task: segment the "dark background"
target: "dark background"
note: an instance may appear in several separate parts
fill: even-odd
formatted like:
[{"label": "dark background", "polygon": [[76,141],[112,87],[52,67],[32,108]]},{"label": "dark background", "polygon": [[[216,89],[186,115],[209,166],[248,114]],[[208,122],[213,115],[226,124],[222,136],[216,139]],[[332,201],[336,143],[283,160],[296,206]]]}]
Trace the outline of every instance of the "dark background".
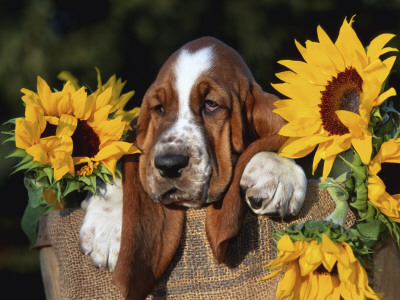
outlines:
[{"label": "dark background", "polygon": [[[359,0],[355,1],[319,0],[286,1],[272,0],[229,0],[224,1],[202,0],[179,1],[175,0],[89,0],[0,0],[0,123],[12,118],[24,116],[20,88],[26,88],[36,91],[36,77],[40,74],[52,87],[60,89],[63,85],[56,77],[61,70],[70,70],[82,83],[96,88],[95,65],[101,69],[103,80],[115,73],[128,82],[124,91],[135,90],[136,94],[129,104],[130,107],[139,106],[144,93],[155,77],[161,65],[171,53],[188,41],[206,35],[215,36],[239,51],[248,64],[256,79],[266,91],[274,92],[269,83],[278,81],[274,74],[285,69],[276,62],[281,59],[301,59],[294,43],[294,38],[303,44],[308,39],[317,41],[316,26],[321,25],[332,39],[336,39],[340,27],[345,17],[350,18],[356,13],[354,27],[362,43],[366,45],[380,33],[400,33],[400,0]],[[0,186],[1,190],[0,209],[0,281],[3,295],[12,295],[11,299],[44,299],[44,295],[38,261],[38,253],[29,247],[28,241],[21,231],[19,222],[27,202],[27,196],[22,180],[22,174],[9,175],[16,160],[3,158],[12,148],[11,142],[0,147]],[[398,90],[399,74],[394,73],[390,84]],[[389,46],[400,48],[400,38],[396,37]],[[399,70],[399,61],[394,67]]]}]

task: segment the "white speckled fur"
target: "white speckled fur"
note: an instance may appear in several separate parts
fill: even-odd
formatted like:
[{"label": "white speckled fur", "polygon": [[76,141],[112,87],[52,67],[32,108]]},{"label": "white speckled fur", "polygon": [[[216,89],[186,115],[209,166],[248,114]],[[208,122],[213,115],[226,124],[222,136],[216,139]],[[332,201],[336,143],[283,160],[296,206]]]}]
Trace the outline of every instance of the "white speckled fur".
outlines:
[{"label": "white speckled fur", "polygon": [[98,195],[89,195],[82,203],[82,207],[87,210],[79,235],[79,246],[82,251],[96,267],[113,271],[117,262],[120,247],[122,220],[122,211],[123,195],[121,179],[117,178],[112,185],[103,183],[98,186],[97,191]]},{"label": "white speckled fur", "polygon": [[[306,196],[307,180],[305,175],[301,167],[297,165],[290,159],[277,155],[276,153],[263,151],[256,154],[245,167],[240,183],[241,187],[245,192],[245,199],[251,209],[258,214],[278,214],[282,216],[294,215],[298,214]],[[249,197],[263,198],[261,207],[255,210],[250,204]]]}]

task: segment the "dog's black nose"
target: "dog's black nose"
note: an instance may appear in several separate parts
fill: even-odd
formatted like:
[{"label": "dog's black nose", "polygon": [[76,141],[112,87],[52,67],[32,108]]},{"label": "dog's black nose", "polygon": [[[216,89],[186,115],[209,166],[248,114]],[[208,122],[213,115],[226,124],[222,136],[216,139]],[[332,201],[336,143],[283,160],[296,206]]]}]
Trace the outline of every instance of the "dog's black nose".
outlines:
[{"label": "dog's black nose", "polygon": [[164,155],[160,155],[156,157],[155,158],[154,163],[156,167],[159,171],[161,176],[171,178],[175,178],[180,176],[182,172],[183,169],[187,166],[189,161],[189,157],[184,155],[174,154],[168,154]]},{"label": "dog's black nose", "polygon": [[252,208],[256,209],[260,209],[262,205],[263,199],[264,198],[255,197],[251,196],[247,199],[249,199],[250,204],[252,207]]}]

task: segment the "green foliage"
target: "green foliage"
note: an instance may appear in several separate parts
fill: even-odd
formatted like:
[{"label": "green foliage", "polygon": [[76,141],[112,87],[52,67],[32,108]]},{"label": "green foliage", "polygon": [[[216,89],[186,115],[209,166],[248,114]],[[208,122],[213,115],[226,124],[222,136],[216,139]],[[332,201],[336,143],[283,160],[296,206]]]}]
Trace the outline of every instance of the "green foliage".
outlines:
[{"label": "green foliage", "polygon": [[374,155],[378,152],[382,144],[390,139],[397,139],[400,135],[400,113],[395,109],[393,101],[385,101],[381,106],[377,107],[372,111],[370,120],[369,129],[373,137]]},{"label": "green foliage", "polygon": [[42,194],[45,187],[41,184],[38,184],[34,179],[29,179],[25,177],[24,182],[26,188],[28,193],[28,204],[25,209],[24,213],[21,220],[21,225],[22,229],[28,238],[31,244],[35,242],[37,238],[37,225],[40,218],[46,215],[51,211],[54,210],[54,206],[49,204],[42,198]]}]

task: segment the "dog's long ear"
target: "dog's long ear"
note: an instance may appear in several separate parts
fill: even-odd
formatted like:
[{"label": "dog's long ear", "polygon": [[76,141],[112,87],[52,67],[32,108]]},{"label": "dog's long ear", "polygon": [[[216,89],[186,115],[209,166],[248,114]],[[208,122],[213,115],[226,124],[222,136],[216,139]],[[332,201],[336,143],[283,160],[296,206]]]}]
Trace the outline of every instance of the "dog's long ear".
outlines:
[{"label": "dog's long ear", "polygon": [[247,205],[241,197],[240,190],[240,179],[247,164],[255,154],[261,151],[277,151],[282,144],[282,138],[276,134],[261,138],[251,143],[241,155],[236,164],[233,178],[228,190],[222,201],[220,201],[207,207],[206,220],[206,231],[209,242],[214,255],[219,264],[223,262],[228,244],[230,239],[236,236],[239,232],[247,209]]},{"label": "dog's long ear", "polygon": [[129,155],[124,158],[123,167],[123,208],[122,231],[120,251],[114,275],[114,283],[119,288],[126,299],[145,299],[147,295],[154,287],[156,283],[165,271],[178,247],[182,233],[183,225],[185,214],[184,210],[174,209],[168,208],[161,205],[155,204],[150,200],[143,189],[139,178],[138,163],[139,159],[138,155]]},{"label": "dog's long ear", "polygon": [[[256,139],[273,135],[278,133],[280,129],[285,125],[285,121],[281,117],[272,111],[276,108],[273,103],[279,99],[278,97],[272,94],[263,91],[261,87],[256,83],[251,83],[251,93],[249,93],[246,99],[245,104],[246,118],[251,132],[255,137]],[[286,140],[282,136],[282,141]]]},{"label": "dog's long ear", "polygon": [[242,153],[247,146],[252,142],[257,139],[275,134],[285,125],[285,121],[278,115],[272,112],[275,108],[273,104],[278,98],[277,96],[263,91],[257,83],[253,82],[250,83],[244,79],[239,83],[238,101],[233,101],[231,126],[232,130],[232,144],[233,150],[237,153]]},{"label": "dog's long ear", "polygon": [[[233,178],[229,188],[222,202],[211,205],[207,208],[206,227],[207,236],[214,255],[219,263],[223,261],[229,240],[238,234],[244,217],[247,210],[247,206],[241,198],[240,191],[240,179],[247,164],[254,155],[261,151],[277,151],[286,139],[278,134],[279,129],[286,123],[279,116],[272,112],[274,108],[273,104],[278,98],[271,94],[263,92],[258,84],[252,83],[246,95],[246,99],[241,112],[235,112],[235,107],[233,107],[232,125],[232,140],[234,150],[241,154],[236,164]],[[237,110],[238,103],[234,104]],[[242,152],[241,148],[247,148]]]}]

